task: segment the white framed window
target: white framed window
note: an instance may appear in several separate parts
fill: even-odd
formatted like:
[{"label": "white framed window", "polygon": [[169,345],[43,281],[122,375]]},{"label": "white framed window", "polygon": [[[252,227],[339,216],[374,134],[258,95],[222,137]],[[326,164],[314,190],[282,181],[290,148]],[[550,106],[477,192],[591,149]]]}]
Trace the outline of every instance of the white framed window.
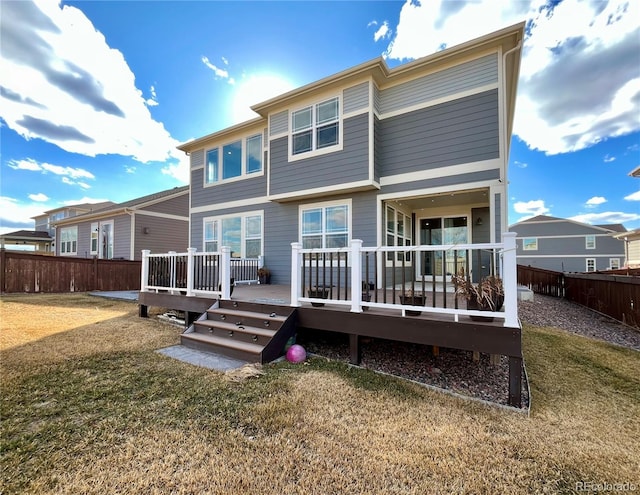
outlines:
[{"label": "white framed window", "polygon": [[609,261],[609,268],[613,270],[614,269],[620,269],[621,265],[620,260],[620,258],[610,258]]},{"label": "white framed window", "polygon": [[594,258],[587,258],[586,261],[586,272],[595,272],[596,270],[596,259]]},{"label": "white framed window", "polygon": [[534,237],[530,237],[532,238],[523,238],[523,250],[526,251],[533,251],[538,250],[538,239]]},{"label": "white framed window", "polygon": [[91,224],[90,239],[90,255],[98,255],[99,243],[99,223],[96,222]]},{"label": "white framed window", "polygon": [[[386,205],[386,246],[411,246],[412,242],[412,222],[411,217],[391,206]],[[411,262],[411,253],[407,251],[405,254],[405,262]],[[396,253],[397,261],[402,261],[403,255],[402,251]],[[387,256],[387,261],[392,261],[394,253],[388,251]]]},{"label": "white framed window", "polygon": [[77,231],[77,226],[72,227],[65,227],[60,229],[60,255],[77,255]]},{"label": "white framed window", "polygon": [[592,249],[596,249],[596,236],[594,235],[589,235],[585,236],[585,248],[590,250]]},{"label": "white framed window", "polygon": [[295,156],[335,147],[340,144],[340,101],[338,96],[291,112],[291,128],[290,155]]},{"label": "white framed window", "polygon": [[203,246],[205,252],[217,252],[223,246],[228,246],[231,251],[231,256],[237,258],[255,258],[263,254],[263,211],[205,218],[203,221],[204,225]]},{"label": "white framed window", "polygon": [[300,238],[304,249],[323,248],[337,248],[348,247],[351,234],[351,201],[346,202],[334,203],[322,203],[300,206]]},{"label": "white framed window", "polygon": [[262,133],[249,137],[224,144],[218,147],[212,148],[206,151],[206,158],[204,179],[205,185],[210,185],[240,178],[250,175],[263,172],[263,140]]}]

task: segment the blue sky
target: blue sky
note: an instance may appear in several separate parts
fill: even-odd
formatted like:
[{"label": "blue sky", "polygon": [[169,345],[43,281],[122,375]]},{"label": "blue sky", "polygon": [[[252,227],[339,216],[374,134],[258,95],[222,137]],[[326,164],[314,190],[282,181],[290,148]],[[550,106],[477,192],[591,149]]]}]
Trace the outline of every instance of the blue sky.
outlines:
[{"label": "blue sky", "polygon": [[0,1],[0,36],[0,233],[33,228],[32,216],[68,204],[109,200],[119,202],[188,183],[187,162],[177,145],[255,116],[248,106],[382,55],[391,67],[522,21],[527,22],[509,170],[510,224],[539,213],[596,224],[622,223],[629,229],[640,228],[640,179],[628,177],[629,172],[640,165],[640,2],[619,0],[589,2],[573,0],[499,2],[494,0],[458,1],[257,2],[169,1],[38,2]]}]

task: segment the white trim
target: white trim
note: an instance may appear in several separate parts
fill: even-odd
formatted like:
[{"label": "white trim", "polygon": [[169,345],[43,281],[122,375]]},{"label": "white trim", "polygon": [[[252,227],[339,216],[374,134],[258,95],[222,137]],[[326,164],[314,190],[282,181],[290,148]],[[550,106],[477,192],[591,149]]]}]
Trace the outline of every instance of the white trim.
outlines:
[{"label": "white trim", "polygon": [[[453,94],[444,96],[397,109],[384,113],[379,113],[378,117],[382,120],[390,118],[437,105],[463,98],[495,89],[499,89],[498,83],[492,83],[487,85],[479,86],[460,92]],[[382,92],[394,86],[382,88]]]},{"label": "white trim", "polygon": [[619,254],[594,254],[588,253],[590,254],[575,255],[577,254],[564,254],[542,255],[538,255],[518,254],[516,258],[521,258],[525,259],[532,258],[594,258],[604,258],[609,257],[624,256]]},{"label": "white trim", "polygon": [[134,215],[142,215],[176,220],[187,221],[189,220],[188,216],[184,216],[157,212],[142,210],[136,210]]},{"label": "white trim", "polygon": [[290,191],[286,193],[282,193],[268,196],[268,199],[272,201],[277,201],[286,200],[293,201],[306,198],[323,196],[328,194],[354,192],[366,190],[380,189],[380,186],[374,181],[366,180],[352,182],[315,188],[295,191]]},{"label": "white trim", "polygon": [[269,197],[258,197],[239,200],[221,203],[215,203],[197,207],[191,207],[189,211],[190,215],[201,213],[215,212],[226,209],[242,207],[252,205],[265,204],[270,203]]},{"label": "white trim", "polygon": [[[424,196],[433,196],[441,193],[458,192],[467,192],[471,190],[485,189],[491,187],[495,181],[483,181],[467,183],[452,184],[444,186],[430,187],[412,190],[406,190],[388,193],[379,194],[378,198],[382,200],[397,199],[410,198]],[[490,204],[492,211],[494,211],[492,206]]]},{"label": "white trim", "polygon": [[264,210],[254,210],[252,211],[247,211],[210,216],[202,218],[202,236],[200,240],[203,253],[205,250],[205,240],[204,236],[205,230],[205,224],[208,222],[217,221],[219,230],[217,233],[218,250],[220,250],[222,246],[223,240],[222,224],[223,220],[231,218],[241,218],[240,240],[241,257],[246,257],[245,249],[246,233],[246,217],[259,216],[261,220],[261,234],[260,239],[261,245],[260,249],[261,255],[264,255]]},{"label": "white trim", "polygon": [[503,172],[501,159],[495,159],[473,162],[457,165],[444,166],[425,170],[394,175],[380,176],[380,184],[382,187],[396,184],[403,184],[423,180],[460,175],[481,171],[496,170],[500,170],[500,178],[502,178]]},{"label": "white trim", "polygon": [[[585,272],[589,273],[597,271],[597,265],[596,258],[594,257],[587,257],[589,258],[585,258]],[[589,270],[589,265],[592,260],[593,264],[593,270]]]}]

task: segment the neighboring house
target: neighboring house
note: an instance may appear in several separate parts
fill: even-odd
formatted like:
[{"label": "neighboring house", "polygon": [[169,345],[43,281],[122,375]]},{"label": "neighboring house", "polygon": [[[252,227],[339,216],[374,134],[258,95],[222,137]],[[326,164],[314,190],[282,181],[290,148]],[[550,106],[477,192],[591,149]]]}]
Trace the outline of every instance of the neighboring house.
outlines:
[{"label": "neighboring house", "polygon": [[614,237],[624,243],[625,262],[624,265],[625,268],[640,268],[640,229],[636,229],[631,231],[615,234]]},{"label": "neighboring house", "polygon": [[140,260],[143,248],[153,252],[186,251],[188,243],[189,186],[182,186],[117,204],[112,203],[104,208],[73,217],[57,220],[54,225],[58,241],[56,245],[56,254],[61,256],[92,257],[107,259],[117,259]]},{"label": "neighboring house", "polygon": [[32,246],[36,252],[47,253],[51,252],[53,243],[53,238],[45,231],[20,230],[0,235],[0,248],[16,249],[20,249],[24,246]]},{"label": "neighboring house", "polygon": [[510,225],[509,230],[517,233],[517,256],[518,264],[562,272],[588,272],[611,269],[621,268],[625,257],[624,244],[618,237],[627,230],[620,224],[604,225],[591,225],[571,220],[541,215]]},{"label": "neighboring house", "polygon": [[[216,251],[222,246],[229,246],[234,257],[254,257],[262,254],[275,283],[291,283],[291,242],[301,242],[304,248],[347,247],[351,239],[362,239],[365,246],[393,245],[398,246],[500,242],[507,229],[507,170],[524,24],[519,24],[389,70],[382,56],[251,107],[260,116],[178,146],[191,158],[191,193],[189,245],[200,251]],[[442,277],[444,265],[438,261],[415,259],[417,274]]]},{"label": "neighboring house", "polygon": [[55,251],[55,222],[65,219],[74,217],[81,215],[113,205],[114,203],[110,201],[96,203],[85,203],[73,205],[69,205],[45,211],[43,214],[32,217],[35,222],[35,231],[47,233],[51,239],[48,245],[44,246],[46,251]]}]

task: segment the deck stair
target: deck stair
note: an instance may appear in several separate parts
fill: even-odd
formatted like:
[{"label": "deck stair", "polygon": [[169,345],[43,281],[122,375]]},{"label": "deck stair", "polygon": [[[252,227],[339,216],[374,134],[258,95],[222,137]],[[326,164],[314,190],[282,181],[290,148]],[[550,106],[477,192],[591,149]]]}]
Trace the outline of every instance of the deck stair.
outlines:
[{"label": "deck stair", "polygon": [[181,342],[184,346],[204,351],[213,352],[232,358],[252,362],[267,363],[282,355],[286,341],[296,332],[297,316],[295,309],[290,307],[249,302],[231,301],[218,301],[199,317],[181,336]]}]

